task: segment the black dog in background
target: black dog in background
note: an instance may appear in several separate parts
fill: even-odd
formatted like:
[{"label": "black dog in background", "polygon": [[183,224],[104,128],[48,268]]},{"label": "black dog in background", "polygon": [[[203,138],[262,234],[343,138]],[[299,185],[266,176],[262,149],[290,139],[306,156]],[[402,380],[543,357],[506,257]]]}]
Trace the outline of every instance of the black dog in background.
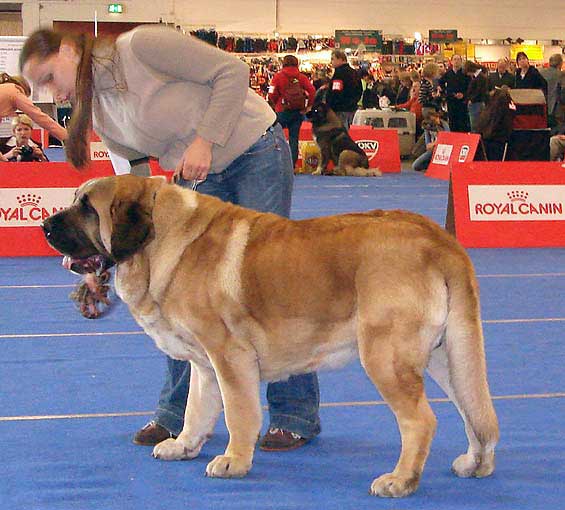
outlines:
[{"label": "black dog in background", "polygon": [[[336,114],[327,104],[318,101],[306,115],[307,119],[311,121],[315,140],[321,151],[321,161],[313,175],[327,174],[357,176],[378,176],[382,173],[377,169],[369,169],[369,162],[366,154],[352,139]],[[328,172],[327,167],[330,160],[334,163],[334,172]]]}]

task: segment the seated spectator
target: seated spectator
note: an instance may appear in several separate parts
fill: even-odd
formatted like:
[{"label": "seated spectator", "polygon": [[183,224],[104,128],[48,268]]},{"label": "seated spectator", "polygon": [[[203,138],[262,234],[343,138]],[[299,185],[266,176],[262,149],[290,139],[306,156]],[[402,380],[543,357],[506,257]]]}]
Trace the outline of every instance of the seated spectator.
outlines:
[{"label": "seated spectator", "polygon": [[437,135],[439,131],[450,131],[449,125],[446,121],[442,119],[440,112],[433,110],[429,110],[425,116],[422,126],[424,129],[424,138],[426,151],[415,160],[412,165],[412,169],[415,171],[423,171],[427,169],[431,161],[434,149],[437,143]]},{"label": "seated spectator", "polygon": [[560,125],[558,129],[558,133],[550,138],[550,161],[565,161],[565,123]]},{"label": "seated spectator", "polygon": [[21,114],[12,118],[12,130],[13,136],[3,143],[0,147],[0,151],[3,161],[16,162],[44,162],[49,160],[41,148],[41,144],[31,139],[33,123],[30,117],[25,114]]},{"label": "seated spectator", "polygon": [[481,135],[485,150],[488,161],[502,161],[505,157],[505,150],[510,139],[513,129],[513,120],[515,111],[509,91],[509,87],[503,87],[494,89],[492,96],[485,110],[481,113],[477,122],[476,131]]}]

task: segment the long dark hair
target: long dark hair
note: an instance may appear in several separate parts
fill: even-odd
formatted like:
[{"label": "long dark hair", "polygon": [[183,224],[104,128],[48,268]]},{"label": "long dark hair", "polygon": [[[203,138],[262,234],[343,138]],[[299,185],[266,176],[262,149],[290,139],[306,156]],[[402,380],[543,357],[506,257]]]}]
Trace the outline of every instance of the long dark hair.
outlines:
[{"label": "long dark hair", "polygon": [[68,130],[68,138],[65,144],[67,157],[75,167],[82,168],[88,165],[90,161],[89,143],[92,124],[93,76],[92,69],[92,52],[94,45],[94,38],[88,34],[72,35],[65,35],[51,30],[41,29],[31,34],[25,43],[20,54],[19,65],[21,71],[29,60],[34,58],[43,60],[58,52],[63,41],[71,43],[75,47],[80,59],[77,70],[75,98],[73,105],[73,112]]},{"label": "long dark hair", "polygon": [[508,88],[495,89],[495,90],[485,110],[482,111],[479,118],[476,131],[486,140],[492,140],[504,142],[509,141],[513,128],[514,111],[510,109],[511,97]]}]

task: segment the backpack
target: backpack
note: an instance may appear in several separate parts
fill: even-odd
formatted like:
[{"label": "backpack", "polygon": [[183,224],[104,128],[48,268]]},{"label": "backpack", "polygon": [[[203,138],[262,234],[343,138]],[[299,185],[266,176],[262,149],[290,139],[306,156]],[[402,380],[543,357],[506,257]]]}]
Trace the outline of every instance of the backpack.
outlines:
[{"label": "backpack", "polygon": [[307,103],[307,95],[298,78],[296,77],[289,77],[287,86],[282,93],[282,105],[285,110],[305,110]]}]

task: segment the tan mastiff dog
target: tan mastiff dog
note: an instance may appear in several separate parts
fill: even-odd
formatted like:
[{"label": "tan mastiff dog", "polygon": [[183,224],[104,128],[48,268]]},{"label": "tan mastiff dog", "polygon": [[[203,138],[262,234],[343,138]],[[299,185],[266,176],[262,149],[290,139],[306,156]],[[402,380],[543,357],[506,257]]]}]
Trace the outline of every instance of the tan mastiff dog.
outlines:
[{"label": "tan mastiff dog", "polygon": [[426,368],[453,401],[463,418],[469,443],[468,450],[453,461],[453,471],[460,477],[484,477],[493,473],[498,427],[487,382],[477,285],[472,265],[464,250],[451,235],[422,216],[402,211],[375,211],[297,221],[249,210],[167,183],[162,179],[126,175],[92,180],[80,187],[72,206],[47,219],[43,227],[49,243],[79,265],[97,257],[104,266],[116,263],[116,289],[138,322],[162,350],[174,358],[191,360],[192,375],[183,431],[176,440],[171,438],[154,447],[154,457],[167,460],[194,459],[212,433],[223,406],[229,437],[228,449],[209,463],[205,473],[212,477],[242,477],[250,470],[262,419],[259,392],[260,380],[275,381],[297,374],[340,365],[359,354],[363,367],[396,416],[402,440],[401,455],[393,471],[374,480],[370,490],[373,495],[400,497],[416,491],[437,423],[425,394],[423,376]]}]

